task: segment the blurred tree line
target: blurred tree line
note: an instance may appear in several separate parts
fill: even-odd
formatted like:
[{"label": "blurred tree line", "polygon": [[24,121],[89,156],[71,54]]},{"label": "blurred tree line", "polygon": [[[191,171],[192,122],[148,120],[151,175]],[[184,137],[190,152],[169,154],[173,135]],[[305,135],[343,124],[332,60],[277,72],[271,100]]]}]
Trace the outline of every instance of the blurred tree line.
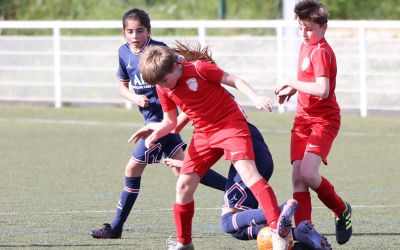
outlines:
[{"label": "blurred tree line", "polygon": [[[11,20],[119,20],[125,11],[134,7],[142,8],[151,14],[151,18],[155,20],[219,19],[221,16],[221,3],[225,1],[225,19],[245,19],[249,20],[272,19],[280,19],[282,16],[282,0],[253,0],[247,1],[239,0],[209,0],[205,1],[199,0],[0,0],[0,19]],[[395,19],[400,19],[400,0],[321,0],[326,5],[330,13],[330,19],[382,19],[386,20]]]}]

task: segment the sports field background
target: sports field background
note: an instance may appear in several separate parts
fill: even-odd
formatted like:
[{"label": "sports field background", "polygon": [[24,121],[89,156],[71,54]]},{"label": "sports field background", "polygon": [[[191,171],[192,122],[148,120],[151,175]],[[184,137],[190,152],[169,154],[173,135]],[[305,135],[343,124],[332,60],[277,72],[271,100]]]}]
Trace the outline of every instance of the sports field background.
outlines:
[{"label": "sports field background", "polygon": [[[124,167],[135,145],[126,142],[133,131],[142,125],[142,119],[136,110],[127,110],[120,108],[67,107],[59,109],[44,106],[0,105],[0,249],[165,249],[165,240],[175,233],[171,208],[175,195],[175,178],[167,167],[160,165],[148,166],[143,176],[140,195],[126,224],[122,239],[116,240],[95,240],[88,235],[90,230],[112,220],[123,183]],[[400,249],[400,173],[399,169],[400,131],[400,116],[388,116],[370,115],[364,119],[356,115],[344,114],[342,121],[342,128],[328,159],[330,166],[322,168],[322,174],[332,181],[339,194],[353,205],[353,237],[345,246],[338,246],[335,241],[333,217],[313,195],[313,221],[318,231],[326,235],[336,249]],[[265,113],[249,110],[248,114],[252,122],[261,129],[272,153],[275,163],[275,170],[271,181],[279,201],[283,202],[291,196],[291,189],[289,157],[289,137],[293,113]],[[222,202],[222,192],[201,186],[196,193],[196,208],[193,233],[196,249],[256,249],[256,241],[245,242],[236,240],[225,234],[219,228],[220,207]],[[226,175],[229,163],[221,161],[213,168]],[[190,129],[185,129],[183,135],[187,142],[190,137]]]}]

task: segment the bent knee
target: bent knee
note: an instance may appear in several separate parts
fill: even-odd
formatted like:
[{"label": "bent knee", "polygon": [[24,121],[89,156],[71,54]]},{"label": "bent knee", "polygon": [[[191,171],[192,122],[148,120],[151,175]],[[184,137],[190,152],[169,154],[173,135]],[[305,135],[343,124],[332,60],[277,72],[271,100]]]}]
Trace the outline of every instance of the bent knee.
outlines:
[{"label": "bent knee", "polygon": [[234,213],[225,213],[221,218],[221,228],[225,233],[232,234],[236,232],[232,224],[232,217]]},{"label": "bent knee", "polygon": [[132,177],[136,177],[141,176],[146,166],[146,164],[141,164],[137,162],[133,161],[129,161],[125,168],[125,176]]},{"label": "bent knee", "polygon": [[307,173],[302,173],[299,178],[301,182],[309,186],[310,186],[318,180],[318,175],[312,174],[313,173],[309,173],[305,172]]}]

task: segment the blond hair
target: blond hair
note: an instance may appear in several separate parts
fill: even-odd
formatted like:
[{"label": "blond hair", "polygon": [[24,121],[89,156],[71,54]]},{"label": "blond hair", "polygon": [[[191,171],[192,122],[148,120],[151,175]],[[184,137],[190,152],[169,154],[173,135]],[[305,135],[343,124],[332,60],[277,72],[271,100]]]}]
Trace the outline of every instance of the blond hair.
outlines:
[{"label": "blond hair", "polygon": [[160,81],[164,79],[166,75],[172,73],[173,69],[174,63],[177,63],[177,59],[175,53],[171,49],[166,46],[155,45],[151,45],[146,48],[143,53],[140,57],[140,61],[139,65],[143,79],[147,83],[151,85],[155,85],[155,83]]},{"label": "blond hair", "polygon": [[139,65],[142,76],[144,81],[150,85],[154,85],[155,83],[164,79],[167,74],[172,73],[173,69],[173,65],[178,62],[178,57],[183,57],[183,61],[192,62],[199,60],[205,61],[209,63],[216,64],[212,57],[208,47],[201,48],[200,44],[192,45],[181,43],[183,42],[175,41],[175,47],[171,49],[166,46],[153,45],[149,46],[145,49],[143,53],[140,57],[140,61]]}]

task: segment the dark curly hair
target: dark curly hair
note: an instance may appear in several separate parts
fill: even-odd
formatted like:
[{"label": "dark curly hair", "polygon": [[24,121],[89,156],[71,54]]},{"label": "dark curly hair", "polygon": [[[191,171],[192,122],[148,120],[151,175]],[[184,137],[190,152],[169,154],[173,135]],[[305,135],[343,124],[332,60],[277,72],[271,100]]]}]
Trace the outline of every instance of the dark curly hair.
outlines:
[{"label": "dark curly hair", "polygon": [[294,11],[295,15],[295,19],[296,19],[303,22],[313,22],[322,25],[327,23],[328,21],[329,14],[324,5],[317,0],[302,0],[295,5]]}]

